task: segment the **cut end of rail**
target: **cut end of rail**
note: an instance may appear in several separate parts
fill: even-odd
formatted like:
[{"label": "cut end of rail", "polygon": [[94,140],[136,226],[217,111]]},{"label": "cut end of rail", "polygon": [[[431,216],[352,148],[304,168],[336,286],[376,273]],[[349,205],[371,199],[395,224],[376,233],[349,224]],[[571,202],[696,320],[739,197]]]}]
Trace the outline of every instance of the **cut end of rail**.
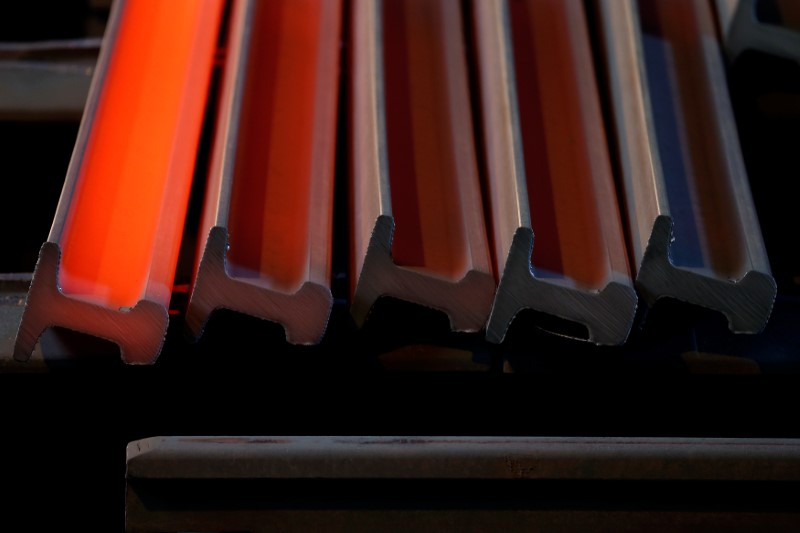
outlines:
[{"label": "cut end of rail", "polygon": [[632,326],[637,306],[637,296],[633,286],[622,281],[612,279],[603,288],[593,291],[538,279],[533,274],[530,261],[533,248],[533,233],[531,229],[522,227],[516,231],[488,323],[486,339],[490,342],[498,344],[503,341],[512,322],[518,313],[525,309],[542,311],[559,318],[585,325],[588,332],[588,338],[572,337],[599,345],[619,345],[625,342]]},{"label": "cut end of rail", "polygon": [[334,300],[329,288],[310,281],[304,282],[295,293],[286,293],[243,279],[229,276],[226,267],[226,257],[228,245],[228,234],[226,229],[218,226],[210,230],[186,315],[187,334],[196,341],[202,334],[209,317],[214,310],[223,308],[279,323],[284,329],[288,343],[308,345],[320,343],[325,332]]},{"label": "cut end of rail", "polygon": [[668,297],[721,312],[726,316],[730,331],[737,333],[759,333],[766,327],[777,293],[777,285],[770,273],[750,270],[738,280],[722,279],[675,266],[670,259],[673,222],[670,216],[661,215],[656,219],[636,281],[637,288],[648,306],[652,307],[660,297]]},{"label": "cut end of rail", "polygon": [[14,357],[17,361],[25,362],[29,359],[40,336],[49,327],[58,326],[105,339],[119,345],[123,362],[130,364],[153,364],[160,353],[166,335],[168,320],[168,310],[161,305],[147,300],[141,300],[130,310],[114,310],[61,293],[58,282],[58,275],[61,253],[59,245],[47,241],[42,246],[15,344]]},{"label": "cut end of rail", "polygon": [[382,296],[388,296],[442,311],[448,316],[452,332],[479,332],[485,325],[495,291],[495,282],[492,273],[469,269],[460,280],[450,280],[419,269],[399,266],[393,262],[391,251],[394,228],[394,218],[382,214],[377,218],[354,294],[351,313],[358,327],[363,326],[375,302]]}]

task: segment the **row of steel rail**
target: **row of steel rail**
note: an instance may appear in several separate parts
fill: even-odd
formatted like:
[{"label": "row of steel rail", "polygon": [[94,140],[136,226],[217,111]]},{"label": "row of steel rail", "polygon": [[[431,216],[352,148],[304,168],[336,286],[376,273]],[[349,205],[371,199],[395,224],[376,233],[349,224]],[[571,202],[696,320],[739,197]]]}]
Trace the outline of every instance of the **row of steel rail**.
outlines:
[{"label": "row of steel rail", "polygon": [[[776,293],[743,162],[726,83],[724,41],[733,55],[751,46],[795,58],[796,34],[787,26],[774,33],[757,19],[753,2],[674,0],[491,0],[462,3],[443,0],[327,0],[162,2],[157,0],[115,2],[49,240],[42,246],[16,342],[15,358],[26,360],[46,327],[59,326],[112,340],[128,363],[153,363],[162,347],[205,113],[212,113],[214,131],[186,323],[191,336],[199,338],[211,313],[222,307],[280,323],[290,343],[315,344],[324,336],[333,301],[330,287],[333,209],[348,209],[351,222],[351,311],[356,324],[363,325],[378,297],[390,296],[444,311],[454,331],[485,331],[487,340],[499,344],[519,311],[533,309],[585,327],[585,341],[603,345],[624,344],[641,301],[649,307],[664,296],[723,312],[732,332],[757,333],[767,325]],[[336,176],[337,121],[346,121],[348,176]],[[349,180],[349,205],[334,205],[334,178]],[[219,98],[208,100],[214,68],[221,70]],[[788,21],[797,6],[778,2]],[[339,110],[339,86],[348,91]]]}]

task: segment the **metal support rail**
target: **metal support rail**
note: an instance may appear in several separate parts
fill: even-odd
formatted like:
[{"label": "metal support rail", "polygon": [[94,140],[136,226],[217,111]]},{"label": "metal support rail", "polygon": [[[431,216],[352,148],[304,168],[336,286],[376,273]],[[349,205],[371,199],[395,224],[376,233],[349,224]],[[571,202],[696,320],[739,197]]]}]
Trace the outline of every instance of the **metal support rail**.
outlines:
[{"label": "metal support rail", "polygon": [[800,520],[795,499],[800,478],[800,442],[790,439],[505,437],[158,437],[130,442],[127,453],[126,532],[233,531],[529,531],[533,530],[604,531],[624,527],[631,530],[682,531],[765,528],[783,531],[797,530]]}]

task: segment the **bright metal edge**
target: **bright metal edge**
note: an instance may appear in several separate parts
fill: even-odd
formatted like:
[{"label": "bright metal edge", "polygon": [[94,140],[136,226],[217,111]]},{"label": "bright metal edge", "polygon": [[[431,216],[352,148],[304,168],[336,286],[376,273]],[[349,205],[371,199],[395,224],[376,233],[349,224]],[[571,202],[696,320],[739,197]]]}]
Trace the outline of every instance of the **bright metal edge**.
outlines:
[{"label": "bright metal edge", "polygon": [[528,195],[519,111],[519,104],[517,90],[516,77],[508,0],[501,0],[500,11],[500,26],[498,30],[502,39],[503,57],[500,67],[505,72],[506,85],[508,89],[507,94],[511,121],[512,137],[512,144],[517,202],[517,216],[521,227],[531,227],[531,219]]},{"label": "bright metal edge", "polygon": [[229,64],[234,66],[234,76],[233,87],[229,94],[230,98],[223,104],[222,116],[226,117],[223,131],[218,135],[217,140],[222,143],[222,151],[220,169],[212,169],[221,173],[220,185],[214,220],[215,225],[227,228],[229,216],[233,184],[240,123],[244,90],[246,83],[248,61],[250,50],[256,0],[240,0],[236,4],[237,8],[235,20],[231,30],[231,35],[240,37],[235,43],[228,43],[228,54],[226,58],[226,68]]},{"label": "bright metal edge", "polygon": [[69,214],[72,199],[78,185],[82,163],[91,134],[95,116],[102,96],[102,92],[126,3],[126,0],[115,0],[112,6],[89,91],[77,136],[56,211],[48,238],[48,242],[59,243]]},{"label": "bright metal edge", "polygon": [[[496,233],[503,224],[497,222],[500,217],[513,223],[505,225],[516,229],[520,227],[531,227],[530,207],[527,202],[528,190],[525,168],[525,158],[522,143],[522,133],[519,115],[519,102],[517,93],[516,72],[514,64],[514,49],[511,37],[511,21],[507,0],[489,0],[485,2],[473,2],[472,7],[472,15],[474,19],[477,46],[480,51],[484,40],[481,29],[483,25],[491,24],[499,39],[500,54],[492,58],[497,60],[495,69],[500,72],[500,82],[490,87],[500,87],[500,98],[504,105],[490,105],[489,108],[498,108],[508,128],[506,133],[510,141],[510,157],[504,158],[510,165],[509,171],[513,174],[514,202],[515,209],[511,212],[496,212],[492,206],[493,227]],[[508,250],[504,248],[502,239],[493,239],[495,271],[498,278],[502,274],[507,258]],[[492,92],[479,80],[482,101]],[[491,184],[488,188],[489,196],[483,199],[485,203],[492,204],[491,195],[496,192]],[[487,114],[487,106],[484,104],[478,116]],[[487,166],[491,167],[491,158],[487,156]],[[490,150],[489,144],[485,143],[484,150]],[[480,66],[482,70],[489,67]],[[484,122],[483,127],[488,127]],[[512,235],[507,240],[511,241]]]},{"label": "bright metal edge", "polygon": [[374,16],[373,26],[375,30],[374,35],[373,48],[375,56],[375,78],[374,82],[376,111],[376,149],[378,154],[380,206],[380,215],[392,216],[392,208],[391,191],[389,175],[388,150],[388,141],[386,119],[385,86],[383,40],[383,0],[374,0],[375,8],[373,12]]},{"label": "bright metal edge", "polygon": [[277,436],[261,437],[213,436],[172,437],[147,438],[129,443],[126,451],[127,479],[234,479],[238,478],[265,479],[337,478],[344,479],[436,478],[529,479],[729,480],[800,481],[800,439],[717,438],[693,438],[541,437],[329,436]]}]

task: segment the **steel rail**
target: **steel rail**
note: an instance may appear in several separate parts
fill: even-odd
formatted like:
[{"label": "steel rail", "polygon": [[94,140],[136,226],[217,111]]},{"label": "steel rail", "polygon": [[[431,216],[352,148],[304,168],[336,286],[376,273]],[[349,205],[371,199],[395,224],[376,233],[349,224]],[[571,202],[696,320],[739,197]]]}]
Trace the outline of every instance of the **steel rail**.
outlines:
[{"label": "steel rail", "polygon": [[796,530],[800,518],[791,496],[800,478],[800,443],[795,439],[509,437],[321,437],[311,436],[225,437],[158,437],[131,442],[127,450],[126,503],[126,532],[233,531],[409,531],[529,531],[533,530],[602,531],[617,529],[621,523],[634,530],[688,530],[771,528],[784,531]]},{"label": "steel rail", "polygon": [[446,312],[453,330],[478,331],[485,325],[495,288],[484,221],[474,141],[461,11],[458,3],[442,0],[414,0],[404,1],[356,0],[352,7],[351,159],[353,284],[352,314],[357,324],[362,326],[377,298],[388,295]]},{"label": "steel rail", "polygon": [[341,1],[315,0],[264,2],[238,1],[228,52],[223,91],[202,220],[196,273],[185,321],[192,336],[199,337],[211,313],[221,307],[281,323],[289,342],[300,344],[319,343],[326,328],[333,300],[330,285],[334,169],[342,7]]},{"label": "steel rail", "polygon": [[59,326],[111,340],[120,346],[122,358],[129,363],[152,363],[159,354],[166,332],[169,305],[210,80],[224,4],[223,0],[204,0],[196,2],[162,2],[158,0],[115,1],[58,207],[48,239],[42,246],[16,340],[15,358],[27,361],[40,335],[48,327]]},{"label": "steel rail", "polygon": [[631,479],[786,481],[800,479],[800,443],[797,439],[577,437],[417,436],[278,436],[272,437],[171,436],[149,438],[132,442],[127,447],[127,474],[129,478],[172,479],[272,478],[277,479],[403,479],[565,479],[574,480]]},{"label": "steel rail", "polygon": [[720,311],[726,316],[732,332],[754,333],[763,329],[769,317],[776,292],[749,187],[736,132],[720,50],[709,4],[689,0],[623,2],[598,0],[603,38],[629,231],[639,294],[650,307],[661,297],[669,297]]},{"label": "steel rail", "polygon": [[488,185],[495,250],[496,271],[502,274],[487,329],[487,340],[500,343],[517,313],[524,309],[533,309],[586,326],[590,343],[613,345],[624,343],[633,322],[637,301],[630,274],[592,62],[586,19],[581,2],[534,0],[509,3],[497,0],[472,3],[477,43]]}]

